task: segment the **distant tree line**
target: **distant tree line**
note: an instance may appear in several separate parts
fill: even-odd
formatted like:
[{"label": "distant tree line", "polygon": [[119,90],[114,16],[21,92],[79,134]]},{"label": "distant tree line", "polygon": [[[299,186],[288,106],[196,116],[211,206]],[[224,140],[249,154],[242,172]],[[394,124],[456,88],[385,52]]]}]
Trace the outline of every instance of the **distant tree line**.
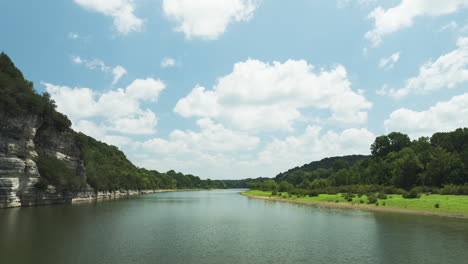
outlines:
[{"label": "distant tree line", "polygon": [[395,132],[377,137],[370,148],[372,156],[351,156],[328,158],[299,167],[278,175],[273,179],[259,183],[249,184],[251,188],[266,190],[270,190],[306,193],[332,193],[353,191],[359,193],[365,193],[369,191],[383,191],[401,193],[414,189],[419,192],[429,192],[447,194],[468,194],[468,128],[459,128],[452,132],[436,133],[429,137],[424,137],[411,141],[407,134]]}]

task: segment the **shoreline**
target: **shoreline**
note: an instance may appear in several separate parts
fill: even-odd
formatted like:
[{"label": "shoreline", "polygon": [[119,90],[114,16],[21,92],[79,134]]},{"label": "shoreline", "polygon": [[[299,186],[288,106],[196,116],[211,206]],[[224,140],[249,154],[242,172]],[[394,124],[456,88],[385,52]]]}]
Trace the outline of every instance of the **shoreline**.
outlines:
[{"label": "shoreline", "polygon": [[298,204],[311,205],[326,207],[330,208],[349,209],[359,210],[374,211],[384,212],[401,213],[410,214],[425,215],[457,218],[468,219],[468,214],[443,212],[438,212],[424,211],[414,210],[395,208],[388,208],[380,207],[364,204],[354,204],[339,202],[340,203],[324,202],[320,202],[304,201],[288,199],[275,197],[263,196],[248,194],[244,193],[240,193],[240,194],[253,199],[257,199],[274,201],[294,203]]},{"label": "shoreline", "polygon": [[85,195],[79,195],[76,197],[71,199],[70,204],[99,201],[103,200],[116,199],[140,195],[156,193],[171,192],[182,191],[175,189],[157,189],[155,190],[139,190],[141,191],[133,190],[129,190],[122,192],[118,191],[110,192],[101,192],[85,193],[81,193]]},{"label": "shoreline", "polygon": [[9,203],[11,204],[0,204],[0,210],[5,209],[19,208],[44,206],[64,204],[71,205],[83,203],[89,203],[98,202],[106,200],[111,200],[131,197],[141,195],[157,193],[173,192],[194,191],[203,190],[201,189],[156,189],[152,190],[135,190],[109,191],[101,191],[97,192],[93,191],[86,191],[77,193],[73,196],[68,196],[58,195],[51,197],[42,197],[33,199],[27,202]]}]

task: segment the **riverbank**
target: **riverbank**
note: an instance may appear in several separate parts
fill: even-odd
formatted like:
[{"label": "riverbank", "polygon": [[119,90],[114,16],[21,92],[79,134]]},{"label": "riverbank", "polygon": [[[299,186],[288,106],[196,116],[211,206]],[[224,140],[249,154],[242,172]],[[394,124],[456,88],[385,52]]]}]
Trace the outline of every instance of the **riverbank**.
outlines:
[{"label": "riverbank", "polygon": [[96,192],[92,190],[75,193],[57,193],[54,189],[41,193],[40,193],[33,197],[31,197],[25,201],[21,202],[5,204],[0,204],[0,210],[5,209],[19,207],[28,207],[61,204],[74,204],[79,203],[94,202],[103,200],[118,199],[132,196],[156,193],[169,192],[198,191],[207,189],[165,189],[143,190],[128,190],[106,191],[100,191]]},{"label": "riverbank", "polygon": [[102,192],[87,192],[77,193],[76,197],[72,198],[70,202],[71,204],[85,202],[95,201],[109,199],[116,199],[121,198],[138,195],[166,192],[188,191],[184,189],[179,190],[175,189],[156,189],[154,190],[130,190],[118,191],[108,192],[110,191]]},{"label": "riverbank", "polygon": [[[387,212],[406,213],[411,214],[430,215],[448,217],[464,218],[468,219],[468,196],[450,196],[432,195],[424,196],[418,199],[405,199],[404,203],[401,202],[402,198],[398,195],[391,195],[386,199],[379,200],[377,204],[369,204],[361,203],[360,200],[354,199],[350,202],[345,201],[343,197],[339,194],[335,195],[328,195],[324,194],[314,197],[296,197],[298,196],[284,197],[272,196],[270,192],[251,190],[240,193],[250,198],[284,202],[335,208],[352,209]],[[427,205],[434,200],[438,202],[440,208],[435,208],[433,203],[434,209],[427,208]],[[454,205],[447,207],[455,202],[451,200],[455,200],[462,205],[458,206]]]}]

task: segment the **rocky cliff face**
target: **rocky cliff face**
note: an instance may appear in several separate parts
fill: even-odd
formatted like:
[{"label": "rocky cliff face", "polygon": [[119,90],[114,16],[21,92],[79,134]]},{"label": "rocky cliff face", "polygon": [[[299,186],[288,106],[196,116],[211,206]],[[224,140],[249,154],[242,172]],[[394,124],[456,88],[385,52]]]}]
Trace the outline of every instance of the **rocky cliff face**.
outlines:
[{"label": "rocky cliff face", "polygon": [[0,208],[36,205],[68,202],[74,197],[73,193],[62,191],[52,186],[48,186],[45,190],[41,190],[35,187],[41,176],[36,163],[38,156],[38,147],[40,147],[44,154],[66,162],[67,166],[76,171],[76,175],[85,181],[86,175],[84,164],[80,157],[80,151],[76,143],[72,137],[65,132],[61,132],[57,131],[52,128],[44,128],[42,121],[37,115],[16,116],[0,115]]}]

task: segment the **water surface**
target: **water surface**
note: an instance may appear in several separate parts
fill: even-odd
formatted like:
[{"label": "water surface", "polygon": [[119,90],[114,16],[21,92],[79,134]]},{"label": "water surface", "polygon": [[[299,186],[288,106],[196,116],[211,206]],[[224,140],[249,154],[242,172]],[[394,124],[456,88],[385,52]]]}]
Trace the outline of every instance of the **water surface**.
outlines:
[{"label": "water surface", "polygon": [[64,205],[0,210],[0,263],[64,264],[69,263],[107,263],[112,264],[143,263],[181,264],[196,263],[263,263],[267,264],[286,263],[413,263],[468,263],[468,220],[433,216],[423,216],[394,213],[370,212],[356,210],[323,208],[304,205],[252,199],[239,195],[240,190],[217,190],[150,194],[124,199],[74,205]]}]

